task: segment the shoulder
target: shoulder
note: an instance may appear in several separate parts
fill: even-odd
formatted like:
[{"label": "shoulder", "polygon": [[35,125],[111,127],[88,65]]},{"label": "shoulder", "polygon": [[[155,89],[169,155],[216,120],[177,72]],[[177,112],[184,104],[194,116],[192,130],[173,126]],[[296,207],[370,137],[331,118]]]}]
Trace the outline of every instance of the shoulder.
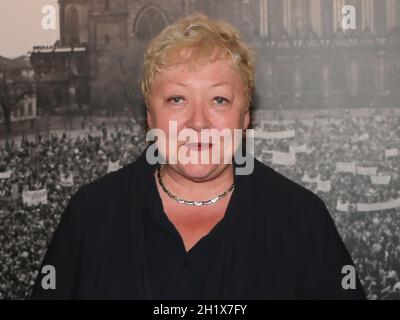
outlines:
[{"label": "shoulder", "polygon": [[258,195],[258,206],[262,213],[266,218],[267,223],[274,226],[272,233],[280,233],[279,237],[284,237],[292,240],[291,244],[295,246],[307,243],[311,247],[315,244],[328,239],[336,241],[340,238],[333,219],[324,201],[316,194],[299,184],[289,179],[268,166],[257,161],[253,178],[256,185],[254,190]]},{"label": "shoulder", "polygon": [[140,182],[148,176],[151,170],[151,165],[146,160],[145,152],[143,152],[138,159],[129,163],[117,170],[106,174],[81,186],[78,192],[84,195],[84,197],[91,199],[96,199],[99,201],[106,200],[125,193],[129,189],[141,188],[141,184]]},{"label": "shoulder", "polygon": [[[301,296],[305,298],[345,298],[360,299],[364,298],[362,287],[357,276],[357,290],[344,291],[341,286],[342,276],[341,271],[344,265],[354,265],[350,255],[323,200],[311,191],[285,177],[271,168],[257,161],[255,165],[255,173],[254,178],[263,201],[261,206],[264,210],[267,224],[266,229],[269,233],[269,242],[274,244],[273,249],[276,253],[275,257],[280,257],[283,265],[288,265],[288,269],[298,275]],[[295,265],[295,271],[291,269]]]},{"label": "shoulder", "polygon": [[141,199],[139,193],[143,191],[144,176],[145,169],[145,165],[138,160],[128,164],[116,171],[105,174],[105,175],[83,185],[72,195],[69,204],[73,209],[73,211],[79,211],[79,218],[82,222],[86,221],[92,223],[94,219],[98,219],[108,215],[122,214],[125,208],[129,205],[131,200]]},{"label": "shoulder", "polygon": [[264,197],[267,196],[280,205],[281,207],[289,210],[292,209],[292,212],[303,213],[319,211],[327,209],[322,199],[315,193],[296,182],[286,177],[272,168],[255,159],[255,166],[253,178],[254,182],[257,186],[256,188]]},{"label": "shoulder", "polygon": [[[92,181],[86,183],[81,186],[76,193],[76,194],[91,200],[96,198],[100,201],[116,194],[129,182],[129,177],[135,173],[135,169],[137,165],[133,162],[128,164],[116,171],[108,173]],[[101,196],[108,196],[104,197]]]}]

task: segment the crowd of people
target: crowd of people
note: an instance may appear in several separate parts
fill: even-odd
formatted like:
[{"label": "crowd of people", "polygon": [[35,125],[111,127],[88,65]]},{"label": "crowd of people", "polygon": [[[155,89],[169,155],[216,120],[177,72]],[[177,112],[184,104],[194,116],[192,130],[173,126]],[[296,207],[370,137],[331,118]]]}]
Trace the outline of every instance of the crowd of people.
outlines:
[{"label": "crowd of people", "polygon": [[[254,127],[257,131],[274,132],[294,130],[294,137],[255,140],[255,157],[294,181],[316,192],[325,202],[354,261],[368,299],[400,299],[400,208],[396,208],[367,212],[337,210],[338,201],[352,203],[376,203],[400,198],[400,154],[388,157],[384,150],[400,148],[400,117],[396,115],[386,116],[357,117],[346,115],[340,119],[330,117],[306,119],[261,121],[255,118]],[[29,297],[39,266],[50,240],[71,195],[82,185],[107,173],[111,163],[119,162],[119,167],[134,161],[146,146],[143,126],[131,121],[110,127],[103,123],[75,135],[66,132],[39,134],[18,142],[9,140],[0,147],[0,173],[10,172],[9,177],[0,179],[0,299],[24,299]],[[392,176],[388,184],[373,185],[369,176],[336,171],[336,163],[353,161],[365,167],[376,167],[378,173]],[[291,165],[275,164],[271,151],[288,152],[292,146],[306,145],[308,151],[296,153],[296,163]],[[47,202],[30,206],[23,202],[22,194],[23,190],[47,189]],[[330,181],[331,187],[329,191],[317,190],[315,182],[305,182],[304,175]],[[73,177],[73,183],[63,183],[62,177]]]},{"label": "crowd of people", "polygon": [[[119,166],[123,166],[137,158],[146,145],[143,135],[143,128],[137,129],[138,124],[128,121],[120,125],[110,126],[103,123],[79,133],[60,132],[47,134],[38,134],[20,141],[7,141],[0,148],[0,173],[11,170],[10,178],[0,179],[0,299],[24,299],[29,298],[39,267],[53,233],[68,202],[71,195],[83,184],[93,180],[107,173],[110,161],[114,163],[119,159]],[[42,203],[30,206],[23,202],[22,195],[23,190],[39,190],[45,188],[47,191],[47,203]],[[73,176],[73,183],[67,184],[62,183],[62,176]]]},{"label": "crowd of people", "polygon": [[[339,232],[355,263],[368,299],[400,299],[400,207],[390,209],[365,212],[354,210],[343,212],[337,209],[337,202],[362,203],[380,203],[400,198],[400,117],[394,114],[387,116],[354,117],[347,114],[342,118],[318,117],[306,120],[272,121],[255,122],[255,129],[273,132],[285,130],[296,130],[293,138],[269,140],[256,139],[255,154],[257,158],[277,171],[318,194],[324,201],[334,220]],[[346,172],[337,172],[336,167],[337,162],[354,162],[363,167],[375,167],[378,175],[387,175],[391,177],[389,184],[376,185],[371,182],[370,176]],[[271,150],[288,152],[291,145],[306,145],[309,152],[296,153],[296,165],[273,164]],[[320,180],[330,181],[331,187],[330,191],[321,191],[316,188],[317,182],[304,182],[305,175],[311,178],[320,176]],[[399,155],[387,157],[384,150],[398,149]]]}]

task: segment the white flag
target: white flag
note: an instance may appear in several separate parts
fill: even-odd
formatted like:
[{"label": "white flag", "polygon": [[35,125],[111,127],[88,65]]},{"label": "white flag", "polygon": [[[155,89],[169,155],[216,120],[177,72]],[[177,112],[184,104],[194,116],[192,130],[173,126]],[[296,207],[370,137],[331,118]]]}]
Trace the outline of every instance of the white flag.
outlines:
[{"label": "white flag", "polygon": [[331,189],[331,181],[329,180],[324,181],[320,180],[317,182],[317,186],[316,191],[327,192],[329,192]]},{"label": "white flag", "polygon": [[141,126],[138,124],[134,124],[132,130],[132,134],[135,135],[139,135],[141,131]]},{"label": "white flag", "polygon": [[44,189],[28,191],[28,190],[23,191],[22,194],[23,199],[23,203],[28,206],[33,206],[37,205],[41,203],[43,204],[47,204],[47,190],[45,187]]},{"label": "white flag", "polygon": [[307,174],[305,174],[301,179],[302,182],[311,183],[318,183],[319,180],[320,182],[320,175],[317,176],[312,178]]},{"label": "white flag", "polygon": [[287,166],[291,166],[295,164],[296,160],[295,154],[285,152],[273,151],[272,162],[274,164],[284,165]]},{"label": "white flag", "polygon": [[264,130],[266,130],[267,127],[268,129],[268,125],[278,125],[279,123],[279,121],[277,120],[262,120],[260,123],[261,128]]},{"label": "white flag", "polygon": [[263,146],[261,152],[264,153],[271,153],[272,155],[273,151],[271,150],[269,150],[267,146]]},{"label": "white flag", "polygon": [[397,156],[398,154],[398,150],[397,148],[394,148],[390,149],[386,149],[385,152],[385,156],[386,158],[393,157]]},{"label": "white flag", "polygon": [[263,139],[282,139],[295,137],[295,130],[289,130],[273,132],[266,132],[258,130],[257,129],[254,133],[254,137],[256,138]]},{"label": "white flag", "polygon": [[384,175],[380,176],[379,175],[377,176],[370,176],[372,184],[381,185],[388,185],[390,183],[391,177],[390,175],[382,176]]},{"label": "white flag", "polygon": [[375,211],[392,209],[400,207],[400,198],[398,198],[398,199],[375,203],[357,203],[357,211],[360,212],[368,212]]},{"label": "white flag", "polygon": [[307,146],[305,143],[304,145],[290,146],[289,147],[289,152],[292,153],[305,153],[309,150],[307,150]]},{"label": "white flag", "polygon": [[364,175],[375,176],[377,172],[377,167],[363,167],[357,166],[357,174],[360,175]]},{"label": "white flag", "polygon": [[355,162],[337,162],[336,165],[336,172],[344,172],[353,173],[353,175],[356,171],[356,166]]},{"label": "white flag", "polygon": [[349,202],[342,203],[338,198],[337,201],[336,210],[342,212],[348,212]]},{"label": "white flag", "polygon": [[0,179],[7,179],[11,177],[11,175],[12,171],[10,170],[8,170],[4,172],[0,172]]},{"label": "white flag", "polygon": [[116,170],[120,169],[120,160],[118,160],[114,162],[113,162],[110,160],[109,160],[107,173],[113,172],[114,171],[118,171]]},{"label": "white flag", "polygon": [[358,137],[358,141],[365,141],[369,139],[369,135],[370,134],[367,133],[363,134]]}]

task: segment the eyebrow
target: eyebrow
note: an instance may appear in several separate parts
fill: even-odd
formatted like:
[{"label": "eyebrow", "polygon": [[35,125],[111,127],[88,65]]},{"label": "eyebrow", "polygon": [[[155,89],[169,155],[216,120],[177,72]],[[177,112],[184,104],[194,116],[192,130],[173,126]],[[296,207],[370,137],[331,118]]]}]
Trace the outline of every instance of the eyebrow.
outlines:
[{"label": "eyebrow", "polygon": [[183,83],[173,81],[169,81],[169,83],[170,83],[182,86],[186,87],[187,85]]},{"label": "eyebrow", "polygon": [[[225,82],[219,82],[221,83],[216,83],[210,86],[211,88],[225,85],[229,85],[229,83]],[[179,82],[171,81],[169,82],[180,86],[187,87],[187,85],[183,83]]]},{"label": "eyebrow", "polygon": [[220,82],[222,83],[217,83],[211,86],[212,87],[216,87],[226,85],[230,85],[226,82]]}]

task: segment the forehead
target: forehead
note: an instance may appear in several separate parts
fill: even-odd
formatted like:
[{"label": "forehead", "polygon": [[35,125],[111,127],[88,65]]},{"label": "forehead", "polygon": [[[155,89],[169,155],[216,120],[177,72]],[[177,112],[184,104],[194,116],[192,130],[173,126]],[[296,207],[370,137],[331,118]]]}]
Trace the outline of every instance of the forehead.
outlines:
[{"label": "forehead", "polygon": [[186,64],[174,66],[164,69],[156,76],[154,83],[154,87],[172,85],[177,82],[188,85],[202,83],[206,84],[210,83],[223,83],[229,86],[237,87],[244,84],[243,83],[241,76],[238,70],[231,59],[220,59],[205,64],[192,69]]}]

